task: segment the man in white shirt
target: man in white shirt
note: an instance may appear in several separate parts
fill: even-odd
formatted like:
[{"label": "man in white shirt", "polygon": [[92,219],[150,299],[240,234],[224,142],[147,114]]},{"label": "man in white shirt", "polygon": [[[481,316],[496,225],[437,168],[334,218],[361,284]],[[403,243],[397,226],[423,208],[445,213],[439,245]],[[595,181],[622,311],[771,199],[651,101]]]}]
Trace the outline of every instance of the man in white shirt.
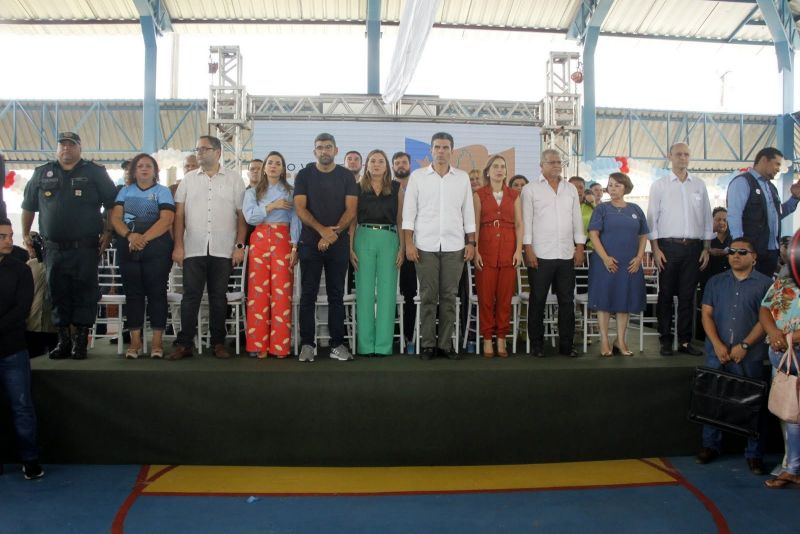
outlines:
[{"label": "man in white shirt", "polygon": [[705,183],[688,172],[690,149],[686,143],[676,143],[670,147],[669,156],[672,167],[671,174],[653,182],[650,189],[647,219],[651,231],[649,235],[654,261],[659,270],[659,291],[656,310],[661,348],[660,353],[665,356],[672,355],[672,321],[674,296],[678,296],[678,316],[676,326],[680,352],[700,356],[704,353],[691,345],[693,304],[700,271],[706,268],[709,260],[710,241],[715,237],[711,207]]},{"label": "man in white shirt", "polygon": [[536,357],[543,357],[544,333],[544,315],[547,296],[551,286],[558,302],[559,354],[576,357],[577,353],[574,347],[575,319],[574,303],[575,265],[583,265],[585,239],[579,198],[576,188],[561,177],[562,165],[560,151],[547,149],[542,152],[540,164],[542,174],[522,189],[522,203],[524,224],[523,245],[531,293],[529,302],[528,329],[532,354]]},{"label": "man in white shirt", "polygon": [[183,267],[183,296],[181,302],[181,330],[177,337],[177,348],[168,358],[175,360],[192,356],[197,327],[197,316],[206,284],[208,289],[210,340],[216,358],[230,358],[225,346],[225,323],[227,308],[226,292],[232,268],[242,263],[244,256],[244,243],[247,227],[242,211],[244,184],[238,172],[224,169],[219,163],[222,152],[220,139],[210,136],[201,136],[195,147],[199,168],[187,174],[180,183],[175,195],[176,209],[173,229],[175,243],[172,259]]},{"label": "man in white shirt", "polygon": [[[409,176],[404,199],[402,224],[408,260],[415,263],[420,286],[421,360],[431,360],[438,352],[452,359],[461,359],[452,347],[452,336],[456,318],[456,295],[464,263],[472,260],[475,252],[475,217],[469,178],[466,173],[450,165],[454,143],[451,134],[440,132],[433,135],[431,143],[432,163],[429,167],[418,169]],[[437,305],[439,313],[438,333],[436,328]]]}]

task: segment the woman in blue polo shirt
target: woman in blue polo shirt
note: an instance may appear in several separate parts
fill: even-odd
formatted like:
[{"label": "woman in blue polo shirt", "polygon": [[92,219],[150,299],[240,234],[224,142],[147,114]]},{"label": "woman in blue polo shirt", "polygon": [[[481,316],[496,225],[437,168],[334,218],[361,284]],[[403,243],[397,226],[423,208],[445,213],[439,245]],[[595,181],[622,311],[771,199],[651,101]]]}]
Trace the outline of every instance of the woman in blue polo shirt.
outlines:
[{"label": "woman in blue polo shirt", "polygon": [[145,315],[145,299],[153,333],[151,358],[163,358],[162,337],[167,318],[167,283],[172,264],[173,239],[170,233],[174,217],[175,205],[172,195],[167,187],[158,184],[158,165],[154,158],[147,154],[140,154],[132,159],[128,168],[131,178],[130,184],[122,188],[117,196],[111,219],[116,234],[115,243],[126,302],[126,315],[132,343],[126,352],[126,358],[137,358],[142,348],[142,331]]}]

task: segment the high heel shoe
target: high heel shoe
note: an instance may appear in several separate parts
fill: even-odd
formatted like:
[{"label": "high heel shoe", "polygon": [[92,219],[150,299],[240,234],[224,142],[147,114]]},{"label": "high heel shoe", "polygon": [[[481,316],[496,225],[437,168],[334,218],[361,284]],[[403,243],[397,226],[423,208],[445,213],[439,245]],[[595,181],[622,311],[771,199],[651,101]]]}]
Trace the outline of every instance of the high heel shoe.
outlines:
[{"label": "high heel shoe", "polygon": [[613,354],[613,348],[607,352],[604,352],[602,349],[602,342],[601,344],[601,349],[600,356],[604,358],[609,357],[611,357]]},{"label": "high heel shoe", "polygon": [[612,350],[613,354],[620,354],[627,357],[631,357],[635,354],[630,350],[624,351],[618,346],[618,340],[615,340],[613,344],[612,345]]},{"label": "high heel shoe", "polygon": [[495,355],[494,348],[493,344],[491,340],[484,340],[483,347],[483,358],[493,358]]},{"label": "high heel shoe", "polygon": [[501,340],[498,340],[497,345],[497,355],[501,358],[507,358],[508,356],[507,348],[506,344],[505,339]]}]

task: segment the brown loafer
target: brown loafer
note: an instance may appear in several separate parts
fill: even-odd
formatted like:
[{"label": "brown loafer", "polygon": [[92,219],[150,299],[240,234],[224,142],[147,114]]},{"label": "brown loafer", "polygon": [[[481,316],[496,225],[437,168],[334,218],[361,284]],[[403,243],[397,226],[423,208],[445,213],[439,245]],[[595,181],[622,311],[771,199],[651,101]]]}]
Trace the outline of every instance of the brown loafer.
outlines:
[{"label": "brown loafer", "polygon": [[227,350],[224,344],[220,343],[214,345],[213,350],[215,357],[221,359],[227,359],[231,357],[230,353]]},{"label": "brown loafer", "polygon": [[178,360],[191,357],[193,356],[193,351],[191,347],[187,346],[178,345],[174,351],[165,359],[170,360]]}]

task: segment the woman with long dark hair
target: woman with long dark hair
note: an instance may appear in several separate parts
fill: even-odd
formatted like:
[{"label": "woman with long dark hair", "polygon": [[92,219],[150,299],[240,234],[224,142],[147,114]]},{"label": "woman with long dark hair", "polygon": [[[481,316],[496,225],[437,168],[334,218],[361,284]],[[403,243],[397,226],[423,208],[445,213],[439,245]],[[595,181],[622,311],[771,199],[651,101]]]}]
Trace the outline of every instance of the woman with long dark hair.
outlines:
[{"label": "woman with long dark hair", "polygon": [[291,332],[293,281],[293,268],[297,260],[297,245],[301,228],[293,203],[293,189],[287,181],[285,158],[278,151],[270,151],[265,158],[258,183],[245,191],[243,210],[246,222],[256,227],[251,235],[248,262],[248,291],[246,313],[246,350],[262,359],[272,355],[278,358],[286,358],[289,354],[291,343]]},{"label": "woman with long dark hair", "polygon": [[162,338],[167,319],[167,288],[169,273],[173,263],[172,259],[173,241],[170,231],[174,219],[175,205],[172,195],[168,188],[158,183],[159,166],[152,156],[142,153],[132,159],[126,172],[130,178],[129,183],[119,191],[111,216],[111,222],[116,233],[115,247],[126,300],[126,314],[131,343],[125,354],[126,358],[138,358],[142,348],[142,332],[145,316],[145,303],[153,332],[150,357],[163,358]]},{"label": "woman with long dark hair", "polygon": [[350,228],[351,262],[356,272],[357,352],[366,356],[382,356],[392,354],[396,305],[397,281],[399,269],[403,262],[405,253],[397,232],[401,228],[402,202],[399,182],[392,180],[388,157],[383,150],[371,150],[366,159],[365,170],[359,182],[360,189],[356,222]]}]

